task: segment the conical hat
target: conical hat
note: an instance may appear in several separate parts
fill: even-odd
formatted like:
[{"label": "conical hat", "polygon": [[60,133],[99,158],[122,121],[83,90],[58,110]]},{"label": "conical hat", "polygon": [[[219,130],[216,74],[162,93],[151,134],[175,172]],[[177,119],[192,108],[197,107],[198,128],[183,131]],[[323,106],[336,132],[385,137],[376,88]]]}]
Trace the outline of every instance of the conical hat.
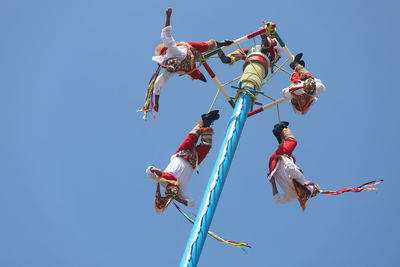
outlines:
[{"label": "conical hat", "polygon": [[162,44],[157,45],[157,47],[156,47],[154,52],[156,56],[162,55],[161,54],[161,52],[165,46],[164,43],[160,43]]},{"label": "conical hat", "polygon": [[161,214],[168,206],[172,201],[174,199],[171,197],[165,196],[165,197],[161,195],[159,182],[158,184],[157,182],[157,188],[155,197],[154,202],[154,204],[156,211],[157,214]]},{"label": "conical hat", "polygon": [[[165,47],[164,43],[160,43],[162,44],[157,45],[156,49],[155,47],[155,52],[154,52],[156,56],[158,56],[162,54],[167,48],[168,47]],[[178,46],[187,45],[185,42],[179,42],[175,44]]]},{"label": "conical hat", "polygon": [[318,184],[313,184],[314,189],[313,192],[310,192],[306,186],[301,184],[297,181],[294,179],[292,179],[293,184],[295,192],[296,192],[297,198],[303,211],[306,209],[306,205],[305,205],[308,200],[309,199],[319,194],[320,192],[320,190]]}]

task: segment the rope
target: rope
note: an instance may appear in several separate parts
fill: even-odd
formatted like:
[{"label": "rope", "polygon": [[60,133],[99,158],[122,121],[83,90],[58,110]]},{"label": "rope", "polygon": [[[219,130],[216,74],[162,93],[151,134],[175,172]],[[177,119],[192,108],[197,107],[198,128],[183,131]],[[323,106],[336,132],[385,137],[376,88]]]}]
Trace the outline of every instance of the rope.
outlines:
[{"label": "rope", "polygon": [[266,97],[273,101],[277,101],[275,99],[263,93],[259,93],[262,95],[265,97]]},{"label": "rope", "polygon": [[231,81],[224,84],[222,85],[225,86],[241,78],[241,76],[240,76],[236,78]]},{"label": "rope", "polygon": [[197,66],[192,70],[190,72],[186,72],[179,75],[180,76],[189,75],[190,74],[199,68],[203,63],[203,58],[198,65],[199,66]]},{"label": "rope", "polygon": [[212,109],[218,96],[220,92],[220,88],[218,88],[218,90],[210,107],[208,111],[208,113],[211,112]]},{"label": "rope", "polygon": [[292,75],[292,73],[282,68],[281,70],[288,74],[288,75]]},{"label": "rope", "polygon": [[[209,112],[211,111],[220,92],[220,88],[218,88],[218,90],[214,98],[210,107]],[[229,84],[235,81],[240,79],[243,76],[240,76],[224,84],[222,84],[222,87],[224,87]],[[239,52],[243,55],[246,56],[246,55],[238,43]],[[260,72],[259,74],[251,61],[250,62],[250,63],[259,77],[261,77]],[[253,94],[249,92],[253,99],[253,103],[256,101],[257,97]],[[204,62],[202,61],[206,61],[206,60],[203,56],[201,64]],[[236,95],[235,100],[235,102],[239,94],[239,89],[238,91],[238,94]],[[235,54],[232,56],[239,57],[239,55],[235,55]],[[246,90],[244,90],[240,91],[241,92]],[[217,58],[216,56],[213,57]],[[212,58],[211,56],[210,58]]]},{"label": "rope", "polygon": [[[199,61],[200,62],[194,69],[189,72],[184,73],[179,76],[187,75],[191,74],[193,72],[198,69],[199,69],[200,66],[205,62],[206,62],[206,58],[204,57],[204,53],[199,53],[198,57],[195,56],[195,53],[194,55],[194,59],[195,61]],[[190,49],[189,46],[188,49]]]},{"label": "rope", "polygon": [[281,122],[279,108],[279,103],[277,106],[278,122],[280,123]]},{"label": "rope", "polygon": [[[263,87],[279,70],[282,70],[290,75],[292,74],[288,72],[282,68],[288,61],[290,59],[288,58],[272,73],[271,74],[269,78],[263,83]],[[276,105],[277,109],[278,120],[279,124],[281,122],[280,115],[279,105],[280,104]],[[270,97],[264,94],[263,94],[264,96],[273,100],[273,101],[277,101]],[[276,66],[275,64],[272,65]]]},{"label": "rope", "polygon": [[[263,80],[264,76],[263,78],[262,75],[258,72],[253,63],[250,59],[249,62],[251,66],[252,66],[254,70],[257,74],[260,78],[261,76],[261,80]],[[243,50],[240,46],[239,43],[237,46],[239,47],[240,51],[243,55],[245,55]]]},{"label": "rope", "polygon": [[[252,104],[253,106],[257,99],[257,95],[250,92],[246,90],[237,90],[237,93],[235,97],[235,102],[236,102],[238,97],[241,93],[246,92],[250,94],[252,98]],[[249,61],[250,64],[253,69],[256,76],[262,81],[264,77],[259,73],[257,69],[254,65],[252,61]],[[246,55],[243,50],[238,43],[237,46],[239,48],[239,52],[244,56],[246,56]],[[243,77],[243,76],[244,75],[240,76]]]},{"label": "rope", "polygon": [[[271,73],[271,74],[265,82],[263,82],[262,86],[263,86],[280,70],[284,71],[285,72],[290,75],[292,75],[291,73],[282,68],[289,60],[289,58],[287,58],[275,71]],[[256,100],[257,96],[250,92],[245,90],[238,90],[236,95],[235,100],[236,101],[239,94],[243,92],[248,92],[251,96],[253,99],[253,105]],[[218,90],[213,100],[208,112],[210,112],[212,109],[220,92],[220,88],[218,88]],[[222,84],[222,88],[229,84],[240,79],[243,76],[240,76],[224,84]],[[277,111],[278,119],[279,123],[281,121],[280,116],[279,103],[277,106]],[[258,76],[261,77],[261,75],[254,66],[252,62],[250,60],[250,63],[253,68]],[[242,55],[246,55],[243,50],[240,46],[241,45],[237,44],[239,51]],[[273,101],[277,101],[275,99],[263,93],[259,93],[269,99]],[[204,63],[202,62],[207,60],[203,56],[201,63],[199,66]],[[217,56],[213,56],[209,58],[217,58]],[[240,56],[238,55],[232,55],[238,57]],[[255,46],[255,41],[253,38],[254,44]],[[274,67],[276,64],[272,63]]]},{"label": "rope", "polygon": [[196,167],[195,168],[198,175],[199,173],[199,168],[198,165],[199,167],[198,158],[198,154],[197,149],[195,149],[196,161]]},{"label": "rope", "polygon": [[[247,243],[241,242],[237,242],[224,239],[221,237],[210,231],[207,233],[218,241],[227,244],[232,245],[241,249],[245,251],[245,249],[251,248]],[[194,220],[191,218],[185,213],[183,211],[175,202],[172,202],[180,213],[191,223],[194,224]],[[194,213],[193,215],[196,217],[196,216]]]},{"label": "rope", "polygon": [[[210,110],[212,110],[218,96],[221,90],[218,86],[218,90],[214,98],[210,107],[208,111],[208,113],[212,111]],[[207,59],[202,55],[201,60],[201,65],[205,62],[206,62]],[[222,87],[224,86],[223,84]]]},{"label": "rope", "polygon": [[238,89],[237,92],[236,96],[235,97],[235,102],[236,102],[238,97],[241,93],[245,92],[249,93],[252,98],[253,102],[252,103],[253,106],[256,100],[257,100],[257,96],[251,92],[247,90],[242,89]]},{"label": "rope", "polygon": [[[270,77],[263,83],[263,87],[278,71],[280,70],[284,71],[282,68],[287,62],[289,59],[287,59],[272,73],[271,73]],[[274,65],[276,66],[275,63]]]}]

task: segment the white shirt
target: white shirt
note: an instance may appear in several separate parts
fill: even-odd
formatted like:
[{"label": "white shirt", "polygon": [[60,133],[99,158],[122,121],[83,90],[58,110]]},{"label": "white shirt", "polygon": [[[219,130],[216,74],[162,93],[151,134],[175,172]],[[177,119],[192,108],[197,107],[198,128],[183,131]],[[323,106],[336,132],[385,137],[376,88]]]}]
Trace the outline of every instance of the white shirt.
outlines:
[{"label": "white shirt", "polygon": [[[297,198],[295,190],[293,184],[292,179],[294,179],[303,185],[306,181],[304,176],[299,167],[294,163],[292,158],[285,156],[283,156],[287,159],[284,163],[282,159],[279,159],[277,164],[274,170],[273,170],[268,178],[270,179],[274,177],[276,182],[278,182],[279,186],[284,192],[283,194],[279,193],[273,196],[275,203],[285,204],[291,202]],[[307,186],[307,188],[310,192],[314,191],[312,186]]]},{"label": "white shirt", "polygon": [[[313,102],[310,106],[316,101],[318,100],[319,94],[324,92],[326,91],[325,86],[321,81],[320,79],[315,78],[316,85],[316,89],[315,94],[311,97],[313,97]],[[288,87],[283,89],[282,92],[283,97],[289,100],[290,100],[294,97],[290,91],[289,90],[294,87],[302,87],[304,83],[304,81],[300,81],[295,84],[293,84]],[[303,88],[296,90],[293,92],[295,95],[299,95],[306,94],[306,93]],[[292,104],[293,110],[297,113],[302,113],[300,112],[299,112]]]},{"label": "white shirt", "polygon": [[[163,28],[161,32],[161,39],[164,44],[164,46],[168,48],[165,55],[155,56],[151,59],[159,64],[161,64],[165,61],[170,58],[176,57],[180,61],[184,60],[187,55],[187,46],[177,46],[175,41],[171,33],[172,29],[172,26],[168,26]],[[161,94],[161,89],[170,78],[172,76],[176,74],[176,72],[165,71],[157,77],[154,87],[154,92],[157,96]]]},{"label": "white shirt", "polygon": [[284,53],[284,51],[282,47],[280,45],[277,39],[276,38],[272,38],[272,40],[277,44],[274,47],[275,50],[276,48],[276,54],[277,54],[275,58],[275,62],[279,60],[279,59],[283,57]]},{"label": "white shirt", "polygon": [[[193,199],[187,191],[187,187],[189,183],[194,170],[191,164],[181,157],[177,157],[173,155],[170,160],[170,162],[165,169],[164,172],[168,173],[174,176],[178,180],[179,184],[179,190],[178,197],[184,200],[188,200],[188,206],[194,206],[195,203]],[[149,170],[154,166],[149,166],[146,171],[147,175],[158,182],[165,187],[169,184],[166,182],[156,180],[156,175]]]}]

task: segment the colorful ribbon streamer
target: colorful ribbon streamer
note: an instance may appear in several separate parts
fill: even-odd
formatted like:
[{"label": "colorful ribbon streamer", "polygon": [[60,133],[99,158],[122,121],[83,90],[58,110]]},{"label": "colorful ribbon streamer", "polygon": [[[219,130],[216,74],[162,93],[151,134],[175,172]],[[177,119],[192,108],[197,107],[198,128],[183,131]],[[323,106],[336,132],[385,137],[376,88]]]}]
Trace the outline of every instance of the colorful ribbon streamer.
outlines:
[{"label": "colorful ribbon streamer", "polygon": [[[217,240],[223,243],[229,244],[240,248],[244,251],[246,252],[246,249],[251,248],[247,243],[237,242],[226,240],[217,235],[210,231],[207,233]],[[173,202],[178,211],[190,222],[193,224],[195,224],[194,223],[193,219],[183,212],[181,208],[174,202]],[[196,217],[196,216],[194,213],[193,215]]]},{"label": "colorful ribbon streamer", "polygon": [[154,104],[153,103],[153,99],[154,85],[157,78],[159,74],[161,67],[160,65],[159,65],[156,71],[152,76],[149,83],[149,87],[146,93],[145,102],[143,106],[140,110],[136,110],[138,111],[136,112],[143,111],[144,114],[143,119],[146,120],[147,116],[148,113],[151,112],[154,118],[154,121],[156,121],[156,118],[154,113],[153,112],[153,108]]},{"label": "colorful ribbon streamer", "polygon": [[377,190],[374,186],[384,181],[385,180],[375,180],[377,181],[372,181],[364,184],[358,187],[350,187],[346,188],[336,191],[321,190],[320,194],[324,194],[329,196],[341,194],[347,192],[360,192],[366,190],[370,190],[372,191]]}]

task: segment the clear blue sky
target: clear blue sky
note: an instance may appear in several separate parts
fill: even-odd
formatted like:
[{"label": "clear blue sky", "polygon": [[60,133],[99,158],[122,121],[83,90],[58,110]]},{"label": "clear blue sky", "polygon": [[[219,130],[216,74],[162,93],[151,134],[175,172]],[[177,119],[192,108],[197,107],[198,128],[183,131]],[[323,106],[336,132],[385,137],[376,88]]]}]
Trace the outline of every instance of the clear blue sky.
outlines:
[{"label": "clear blue sky", "polygon": [[[280,119],[288,121],[299,142],[294,154],[309,179],[328,189],[356,186],[373,179],[386,179],[377,192],[350,193],[334,197],[320,196],[309,201],[306,212],[302,212],[297,202],[284,205],[273,204],[270,183],[266,179],[268,158],[278,145],[270,130],[279,119],[274,109],[250,118],[245,127],[210,229],[226,239],[248,242],[252,246],[248,254],[210,238],[206,240],[198,266],[394,266],[398,266],[400,230],[398,190],[400,183],[398,175],[399,121],[397,72],[399,64],[398,1],[256,1],[246,2],[218,1],[92,1],[37,1],[1,0],[0,8],[0,267],[178,266],[192,226],[171,206],[161,217],[155,214],[153,203],[155,183],[144,175],[146,167],[151,164],[164,169],[170,157],[192,126],[209,108],[217,89],[211,79],[206,84],[183,77],[173,77],[164,88],[156,124],[150,119],[144,122],[136,111],[142,105],[149,78],[157,68],[151,58],[165,20],[165,8],[174,7],[172,22],[175,40],[198,41],[213,39],[235,39],[258,29],[264,20],[275,21],[281,36],[293,53],[303,52],[308,69],[325,83],[327,91],[305,117],[295,115],[287,103],[280,105]],[[190,191],[198,203],[186,212],[196,213],[232,112],[221,96],[214,106],[220,110],[221,118],[215,125],[214,147],[191,182]],[[241,63],[229,67],[212,58],[209,63],[221,81],[226,82],[241,75]],[[280,98],[281,89],[288,85],[289,75],[281,73],[263,88],[271,97]],[[252,46],[250,40],[243,47]]]}]

